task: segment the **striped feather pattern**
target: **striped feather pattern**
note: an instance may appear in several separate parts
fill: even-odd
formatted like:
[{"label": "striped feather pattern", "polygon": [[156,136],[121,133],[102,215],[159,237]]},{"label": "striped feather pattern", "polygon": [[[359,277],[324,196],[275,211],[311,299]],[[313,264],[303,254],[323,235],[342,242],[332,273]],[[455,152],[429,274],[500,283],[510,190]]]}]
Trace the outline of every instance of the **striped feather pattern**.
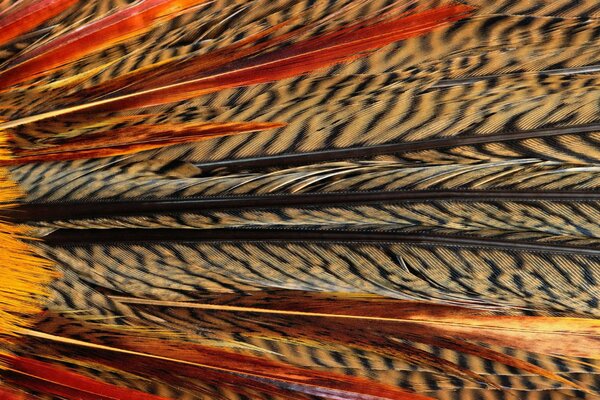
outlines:
[{"label": "striped feather pattern", "polygon": [[[15,156],[0,161],[24,192],[23,202],[0,216],[27,227],[35,253],[51,261],[61,276],[52,283],[45,310],[32,328],[23,329],[9,354],[0,353],[0,398],[7,383],[47,398],[86,399],[147,399],[290,400],[595,399],[600,391],[598,336],[600,261],[600,119],[599,11],[597,1],[379,0],[212,0],[93,0],[54,10],[60,0],[0,0],[0,60],[0,128]],[[29,31],[9,38],[7,15],[33,5],[45,11],[18,28]],[[232,122],[249,128],[199,142],[195,127],[224,127]],[[126,152],[109,151],[125,143],[137,148]],[[72,150],[68,161],[58,161],[65,149]],[[10,387],[7,399],[21,398]]]},{"label": "striped feather pattern", "polygon": [[12,176],[22,184],[34,187],[28,194],[28,202],[47,203],[122,199],[217,198],[313,193],[396,191],[436,191],[445,190],[500,191],[504,190],[548,192],[567,190],[593,193],[600,184],[597,174],[598,168],[595,164],[585,166],[529,159],[471,165],[417,166],[385,161],[375,162],[352,162],[312,165],[276,170],[266,174],[259,171],[225,175],[218,174],[204,175],[200,169],[191,164],[155,162],[128,164],[104,159],[107,163],[102,168],[95,162],[71,162],[66,170],[63,163],[23,165],[12,169]]},{"label": "striped feather pattern", "polygon": [[272,240],[263,243],[235,241],[188,243],[129,243],[119,244],[116,233],[107,236],[112,244],[65,244],[58,247],[45,247],[42,254],[87,280],[111,290],[125,290],[131,295],[183,299],[197,292],[229,292],[279,288],[314,291],[342,291],[352,293],[370,293],[398,298],[467,302],[476,301],[498,305],[549,309],[594,315],[598,313],[597,291],[598,269],[596,250],[532,245],[514,250],[510,242],[489,247],[483,241],[471,243],[421,239],[419,244],[408,243],[400,236],[390,235],[374,244],[355,242],[336,238],[330,243]]}]

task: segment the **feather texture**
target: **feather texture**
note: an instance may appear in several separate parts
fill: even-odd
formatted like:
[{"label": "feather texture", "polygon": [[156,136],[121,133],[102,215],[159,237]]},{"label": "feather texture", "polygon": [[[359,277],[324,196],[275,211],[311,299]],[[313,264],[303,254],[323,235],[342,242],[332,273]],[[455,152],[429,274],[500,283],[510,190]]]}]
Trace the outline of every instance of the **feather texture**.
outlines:
[{"label": "feather texture", "polygon": [[382,0],[214,0],[0,0],[0,254],[5,280],[0,286],[0,399],[31,399],[406,400],[447,399],[594,399],[600,397],[600,155],[599,6],[594,1]]}]

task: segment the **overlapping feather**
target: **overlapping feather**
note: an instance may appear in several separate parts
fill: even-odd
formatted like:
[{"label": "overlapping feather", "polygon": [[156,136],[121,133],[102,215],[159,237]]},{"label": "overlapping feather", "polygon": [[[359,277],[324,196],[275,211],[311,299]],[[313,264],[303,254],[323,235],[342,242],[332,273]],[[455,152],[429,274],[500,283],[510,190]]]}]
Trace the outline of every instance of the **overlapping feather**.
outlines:
[{"label": "overlapping feather", "polygon": [[[29,226],[37,253],[52,261],[62,276],[51,284],[47,310],[34,327],[19,330],[24,339],[12,354],[3,355],[5,384],[61,398],[351,399],[498,398],[546,399],[595,398],[598,392],[599,304],[598,156],[597,5],[590,1],[406,1],[176,1],[172,0],[108,1],[21,0],[0,2],[1,130],[9,135],[13,156],[2,161],[26,193],[24,204],[4,216]],[[28,396],[7,388],[0,395],[16,399]]]}]

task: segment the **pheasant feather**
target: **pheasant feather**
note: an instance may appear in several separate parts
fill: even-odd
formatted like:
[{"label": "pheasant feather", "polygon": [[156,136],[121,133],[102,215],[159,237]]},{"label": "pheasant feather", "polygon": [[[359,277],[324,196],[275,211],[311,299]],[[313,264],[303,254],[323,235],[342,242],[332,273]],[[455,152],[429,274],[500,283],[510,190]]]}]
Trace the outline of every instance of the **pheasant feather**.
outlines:
[{"label": "pheasant feather", "polygon": [[600,397],[600,119],[599,8],[595,1],[381,0],[214,0],[0,0],[0,260],[5,278],[0,283],[0,399],[166,399],[294,399],[417,400],[438,399],[594,399]]}]

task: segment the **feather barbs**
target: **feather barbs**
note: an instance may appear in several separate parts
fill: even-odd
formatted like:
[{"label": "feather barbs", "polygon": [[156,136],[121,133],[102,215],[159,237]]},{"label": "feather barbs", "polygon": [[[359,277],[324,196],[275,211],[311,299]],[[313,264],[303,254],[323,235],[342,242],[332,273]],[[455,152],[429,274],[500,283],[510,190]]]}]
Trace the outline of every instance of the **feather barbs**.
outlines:
[{"label": "feather barbs", "polygon": [[182,143],[189,143],[218,137],[278,128],[286,125],[282,123],[261,122],[254,122],[241,123],[230,122],[226,123],[195,123],[173,124],[140,124],[123,128],[119,128],[82,135],[40,148],[25,150],[16,149],[12,158],[4,161],[0,160],[0,164],[9,165],[26,163],[98,158],[132,154],[144,151]]},{"label": "feather barbs", "polygon": [[[40,311],[48,293],[48,286],[58,275],[51,267],[51,263],[36,255],[30,245],[25,241],[28,236],[27,227],[12,224],[8,221],[0,221],[0,282],[0,336],[5,338],[17,335],[21,327],[31,325]],[[22,195],[16,184],[11,181],[6,170],[0,168],[0,209],[9,212]]]},{"label": "feather barbs", "polygon": [[[116,111],[147,107],[180,101],[230,88],[266,83],[301,75],[341,63],[355,60],[370,52],[398,41],[425,34],[435,29],[467,17],[473,10],[471,6],[456,4],[439,7],[411,15],[378,22],[372,25],[363,26],[359,22],[356,26],[313,39],[308,39],[275,54],[268,53],[246,60],[239,61],[239,65],[226,66],[206,76],[181,82],[173,82],[156,87],[148,87],[135,92],[82,103],[35,115],[25,117],[0,124],[0,129],[6,129],[46,119],[84,111]],[[38,73],[30,71],[31,68],[39,69],[39,65],[33,62],[35,58],[30,59],[0,73],[4,87],[24,81]],[[54,58],[53,52],[58,50],[48,49],[49,54],[37,49],[41,56]],[[64,57],[58,57],[52,65],[57,65],[64,62]]]}]

